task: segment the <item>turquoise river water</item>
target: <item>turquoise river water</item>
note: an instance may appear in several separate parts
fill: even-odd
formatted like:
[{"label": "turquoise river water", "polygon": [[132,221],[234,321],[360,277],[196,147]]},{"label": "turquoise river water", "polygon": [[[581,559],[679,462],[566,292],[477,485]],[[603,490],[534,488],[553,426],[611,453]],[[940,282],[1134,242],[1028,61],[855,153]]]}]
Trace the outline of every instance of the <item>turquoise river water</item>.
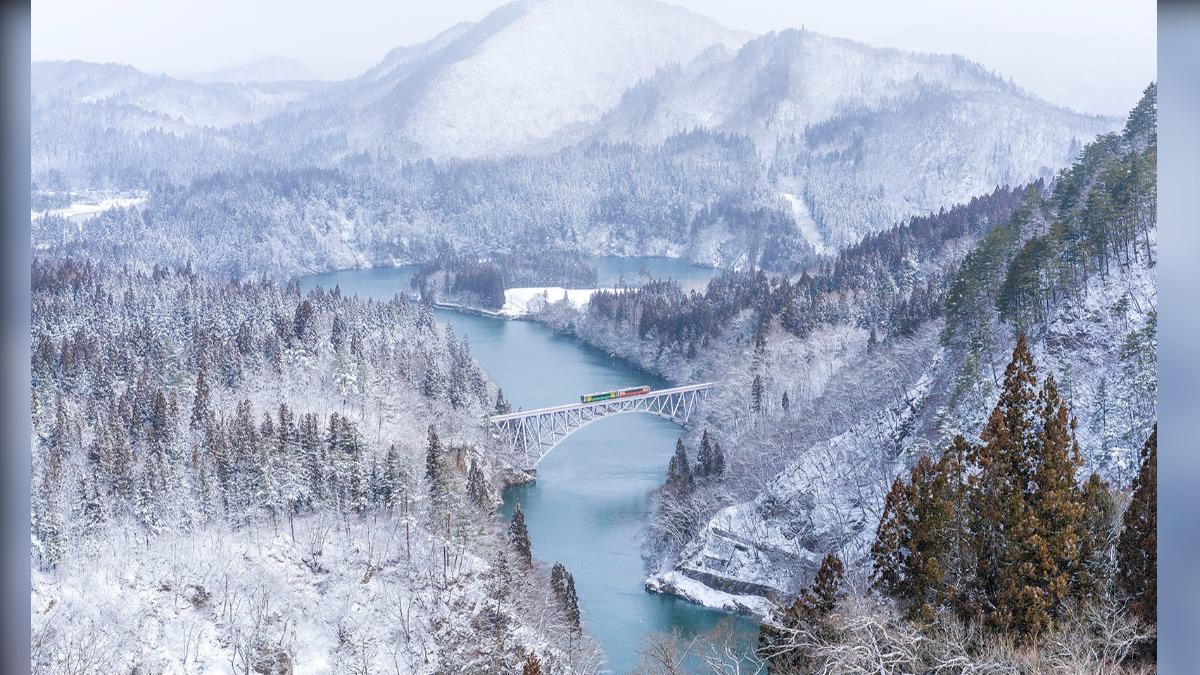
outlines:
[{"label": "turquoise river water", "polygon": [[[586,627],[599,641],[614,673],[631,673],[639,660],[638,650],[646,633],[677,628],[685,635],[706,631],[728,615],[669,596],[647,593],[643,587],[645,572],[641,543],[652,492],[663,481],[679,428],[666,420],[648,415],[619,415],[585,427],[562,442],[539,464],[536,482],[507,489],[502,510],[507,518],[518,500],[525,511],[535,558],[548,565],[561,561],[574,575]],[[669,384],[604,353],[533,322],[508,320],[438,309],[438,320],[452,325],[457,335],[469,337],[472,352],[515,408],[529,409],[578,401],[579,394],[645,384],[655,389]],[[646,276],[675,278],[686,288],[700,288],[717,271],[663,258],[595,258],[601,286],[638,285]],[[399,292],[407,292],[411,268],[351,270],[302,278],[302,288],[340,285],[343,293],[388,300]],[[750,640],[756,624],[735,616],[735,627],[741,639]]]}]

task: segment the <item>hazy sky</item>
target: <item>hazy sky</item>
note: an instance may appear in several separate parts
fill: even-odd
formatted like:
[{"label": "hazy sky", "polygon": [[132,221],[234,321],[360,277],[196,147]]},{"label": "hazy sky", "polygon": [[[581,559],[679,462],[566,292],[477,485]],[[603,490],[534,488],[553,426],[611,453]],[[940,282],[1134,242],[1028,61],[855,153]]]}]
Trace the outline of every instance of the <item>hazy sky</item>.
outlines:
[{"label": "hazy sky", "polygon": [[[980,62],[1048,100],[1089,112],[1125,114],[1147,83],[1156,77],[1156,13],[1154,0],[1010,0],[981,3],[958,0],[834,0],[674,0],[678,4],[709,16],[726,26],[758,33],[804,25],[809,29],[879,45],[922,51],[959,53]],[[127,63],[151,72],[198,72],[274,56],[294,57],[321,77],[343,77],[361,72],[394,47],[421,41],[458,22],[478,19],[503,2],[496,0],[324,0],[203,0],[33,0],[32,59],[73,59]]]}]

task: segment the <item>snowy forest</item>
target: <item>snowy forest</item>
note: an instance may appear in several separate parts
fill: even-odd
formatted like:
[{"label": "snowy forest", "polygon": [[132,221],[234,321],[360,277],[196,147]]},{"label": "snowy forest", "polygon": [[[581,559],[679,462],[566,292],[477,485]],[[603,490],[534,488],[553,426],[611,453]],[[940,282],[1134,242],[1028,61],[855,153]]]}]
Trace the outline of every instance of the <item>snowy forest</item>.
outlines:
[{"label": "snowy forest", "polygon": [[[618,629],[638,633],[636,673],[1155,673],[1157,606],[1157,85],[1151,82],[1124,120],[1053,105],[964,56],[884,49],[799,28],[751,36],[675,6],[644,0],[517,0],[416,44],[399,46],[358,76],[336,81],[205,82],[109,63],[36,61],[31,72],[31,669],[47,673],[621,673],[588,600],[623,595],[664,602]],[[633,588],[595,583],[572,561],[537,548],[534,490],[549,480],[488,416],[575,402],[588,388],[553,403],[513,396],[511,365],[551,364],[546,344],[569,344],[608,375],[674,385],[713,383],[696,412],[646,459],[653,475],[600,519],[638,522]],[[664,259],[702,278],[651,278],[628,260]],[[547,336],[487,362],[504,332]],[[352,272],[380,273],[371,298],[336,284]],[[705,632],[677,630],[692,609],[719,623]],[[472,336],[449,316],[495,322]],[[665,615],[676,629],[651,629]]]},{"label": "snowy forest", "polygon": [[34,547],[33,664],[35,670],[75,673],[179,668],[239,672],[290,672],[295,665],[340,672],[511,672],[534,662],[554,671],[596,672],[600,652],[582,631],[569,570],[545,570],[530,559],[528,533],[493,516],[497,487],[514,468],[477,420],[495,405],[499,393],[472,358],[469,345],[435,323],[428,307],[398,299],[386,304],[266,282],[211,281],[187,269],[128,272],[69,259],[37,259],[33,268]]},{"label": "snowy forest", "polygon": [[[713,588],[727,593],[722,606],[769,612],[762,653],[778,672],[851,672],[887,652],[900,673],[972,667],[1007,672],[1041,668],[1086,672],[1126,667],[1136,671],[1153,659],[1152,558],[1156,405],[1156,313],[1154,271],[1156,251],[1156,86],[1150,85],[1121,132],[1100,137],[1052,181],[1002,189],[946,211],[917,218],[870,237],[794,277],[732,271],[719,276],[700,294],[666,281],[619,293],[599,292],[585,310],[556,302],[539,319],[678,381],[724,381],[699,424],[680,440],[659,493],[647,553],[655,568],[653,587],[701,599]],[[1066,581],[1039,610],[1012,588],[1005,608],[990,589],[968,588],[964,582],[997,559],[963,559],[966,531],[1010,507],[1029,514],[1043,480],[1054,480],[1081,513],[1030,515],[1043,523],[1026,525],[1039,542],[990,543],[1008,567],[1036,548],[1059,545],[1073,553],[1051,552]],[[969,516],[981,509],[962,534],[950,535],[946,520],[923,532],[913,520]],[[972,496],[986,464],[1012,467],[984,494]],[[798,598],[781,611],[764,609],[746,596]],[[1022,641],[1005,645],[998,635],[1035,639],[1035,655],[1021,655]],[[1053,522],[1092,530],[1055,532],[1057,544],[1045,541]],[[1030,561],[1029,574],[1049,583],[1044,562]],[[1055,479],[1035,475],[1051,461],[1062,465]],[[1120,633],[1111,645],[1086,636]],[[952,490],[931,499],[925,490]],[[1032,616],[1012,617],[1018,605]]]}]

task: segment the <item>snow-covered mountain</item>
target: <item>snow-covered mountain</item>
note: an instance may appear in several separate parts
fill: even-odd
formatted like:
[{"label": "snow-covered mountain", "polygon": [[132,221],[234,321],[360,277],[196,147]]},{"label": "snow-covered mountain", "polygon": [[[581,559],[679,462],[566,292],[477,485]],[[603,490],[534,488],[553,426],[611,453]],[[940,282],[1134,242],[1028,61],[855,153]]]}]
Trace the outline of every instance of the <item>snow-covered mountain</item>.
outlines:
[{"label": "snow-covered mountain", "polygon": [[481,157],[553,149],[588,134],[589,127],[616,105],[629,87],[666,66],[686,64],[712,45],[735,48],[750,36],[725,29],[709,19],[673,6],[647,0],[521,0],[502,6],[477,23],[456,26],[423,44],[391,52],[382,63],[351,83],[333,99],[359,104],[369,102],[352,122],[351,135],[366,140],[383,134],[396,144],[417,149],[420,154],[435,157]]},{"label": "snow-covered mountain", "polygon": [[[509,158],[568,154],[581,147],[619,162],[622,151],[603,144],[633,143],[654,151],[693,128],[748,138],[764,180],[724,194],[678,190],[665,201],[699,234],[716,227],[732,233],[753,230],[748,213],[780,213],[793,222],[802,249],[830,253],[909,217],[949,207],[996,188],[1054,176],[1091,138],[1117,127],[1118,120],[1078,113],[1043,102],[978,64],[954,55],[912,54],[796,29],[752,37],[725,29],[707,18],[654,0],[516,0],[475,21],[455,25],[423,43],[395,49],[359,77],[339,82],[196,82],[142,73],[130,67],[73,62],[39,63],[33,69],[34,180],[93,190],[98,178],[132,189],[128,176],[156,173],[183,181],[221,171],[259,170],[263,164],[344,168],[345,160],[475,162],[474,167]],[[714,253],[690,240],[672,249],[706,262],[760,264],[756,251]],[[611,246],[579,242],[584,253],[611,252]],[[128,147],[137,147],[143,158],[131,167]],[[625,224],[615,222],[618,238],[628,239]],[[614,201],[637,201],[636,188]],[[105,134],[110,128],[139,136]]]},{"label": "snow-covered mountain", "polygon": [[1015,87],[976,64],[954,55],[913,54],[892,49],[884,49],[808,31],[791,29],[758,37],[736,50],[714,47],[685,67],[667,70],[633,88],[599,126],[598,133],[608,139],[656,143],[681,130],[703,127],[748,135],[769,150],[779,139],[802,134],[807,127],[848,112],[881,109],[897,99],[907,99],[931,90],[976,91],[1016,91]]},{"label": "snow-covered mountain", "polygon": [[665,70],[632,88],[597,126],[596,137],[613,142],[630,141],[653,144],[684,130],[700,127],[749,136],[766,156],[775,158],[776,174],[790,179],[788,194],[800,193],[818,229],[816,244],[843,246],[906,217],[944,208],[1001,185],[1013,185],[1041,177],[1047,178],[1071,161],[1083,143],[1118,126],[1115,119],[1086,115],[1054,106],[1023,91],[982,66],[954,55],[917,54],[881,48],[802,30],[789,30],[756,38],[735,51],[715,46],[685,67]]},{"label": "snow-covered mountain", "polygon": [[245,63],[238,64],[196,74],[184,78],[198,82],[273,82],[306,81],[319,79],[310,69],[298,60],[280,56],[271,56]]},{"label": "snow-covered mountain", "polygon": [[31,95],[36,131],[41,109],[50,114],[67,106],[80,105],[104,110],[112,128],[130,130],[152,127],[169,131],[179,131],[188,127],[227,127],[238,123],[257,122],[304,99],[322,87],[321,83],[309,82],[254,83],[199,83],[163,75],[148,74],[127,65],[90,63],[79,61],[33,62],[31,69]]}]

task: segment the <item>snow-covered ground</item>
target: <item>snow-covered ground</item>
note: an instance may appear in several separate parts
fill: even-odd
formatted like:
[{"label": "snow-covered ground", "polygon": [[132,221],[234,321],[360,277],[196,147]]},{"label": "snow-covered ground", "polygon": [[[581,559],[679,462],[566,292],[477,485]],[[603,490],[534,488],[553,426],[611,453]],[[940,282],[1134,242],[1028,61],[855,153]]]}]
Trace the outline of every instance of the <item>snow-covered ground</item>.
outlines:
[{"label": "snow-covered ground", "polygon": [[39,212],[31,210],[31,219],[47,215],[61,216],[73,220],[79,220],[117,207],[124,208],[139,205],[147,200],[147,195],[136,195],[132,196],[113,196],[74,202],[66,207]]},{"label": "snow-covered ground", "polygon": [[550,304],[562,301],[564,298],[575,307],[581,309],[587,305],[593,294],[601,290],[617,290],[615,289],[567,289],[560,287],[531,287],[505,289],[505,303],[499,313],[503,316],[510,318],[522,317],[540,311]]},{"label": "snow-covered ground", "polygon": [[795,194],[785,192],[781,193],[790,206],[797,225],[805,239],[811,244],[818,255],[823,255],[828,252],[824,238],[818,230],[809,210],[802,198]]}]

